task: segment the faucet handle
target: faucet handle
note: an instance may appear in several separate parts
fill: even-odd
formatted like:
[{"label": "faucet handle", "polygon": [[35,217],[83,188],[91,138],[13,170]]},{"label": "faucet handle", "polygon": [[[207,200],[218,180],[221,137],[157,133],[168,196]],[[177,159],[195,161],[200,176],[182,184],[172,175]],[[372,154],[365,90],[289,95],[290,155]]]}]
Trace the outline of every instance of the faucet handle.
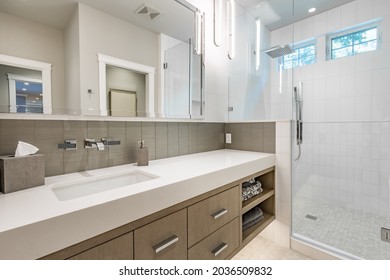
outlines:
[{"label": "faucet handle", "polygon": [[58,148],[60,148],[66,150],[76,150],[77,148],[77,140],[75,139],[68,139],[70,140],[65,140],[64,143],[58,144]]},{"label": "faucet handle", "polygon": [[102,138],[101,141],[104,145],[110,147],[108,146],[116,145],[120,145],[121,143],[121,141],[119,140],[113,140],[110,138]]}]

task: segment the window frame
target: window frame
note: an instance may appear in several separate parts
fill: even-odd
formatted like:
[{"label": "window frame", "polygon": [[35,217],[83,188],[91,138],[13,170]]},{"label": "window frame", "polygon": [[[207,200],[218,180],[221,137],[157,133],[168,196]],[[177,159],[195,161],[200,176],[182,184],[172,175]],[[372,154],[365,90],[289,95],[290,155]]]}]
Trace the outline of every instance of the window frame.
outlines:
[{"label": "window frame", "polygon": [[[326,60],[333,60],[348,57],[354,56],[360,54],[369,52],[374,51],[379,49],[382,41],[382,24],[381,26],[382,20],[377,18],[376,20],[360,24],[333,32],[326,35]],[[350,35],[354,35],[358,33],[364,32],[374,28],[376,28],[377,32],[376,41],[377,45],[375,50],[371,50],[363,52],[354,52],[349,55],[338,57],[331,57],[334,50],[332,47],[332,41],[338,38]],[[352,48],[357,45],[352,42],[352,44],[348,46]],[[375,40],[370,40],[369,42]],[[338,49],[343,49],[342,47]]]},{"label": "window frame", "polygon": [[[279,60],[278,61],[279,65],[283,65],[282,66],[281,70],[287,70],[314,64],[317,62],[317,42],[316,38],[312,38],[312,39],[307,40],[292,44],[293,53],[301,49],[313,46],[314,48],[314,59],[312,63],[301,65],[294,66],[287,68],[285,68],[285,57],[286,55],[281,56]],[[297,59],[299,64],[299,59],[301,58],[298,54],[298,58]],[[295,59],[291,60],[289,61],[294,61]]]}]

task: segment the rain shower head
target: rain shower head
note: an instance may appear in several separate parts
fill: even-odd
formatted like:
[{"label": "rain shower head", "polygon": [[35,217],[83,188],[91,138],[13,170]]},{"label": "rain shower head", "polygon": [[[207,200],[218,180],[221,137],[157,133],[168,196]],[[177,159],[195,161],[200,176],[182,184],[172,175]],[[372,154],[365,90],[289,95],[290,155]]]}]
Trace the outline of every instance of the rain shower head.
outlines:
[{"label": "rain shower head", "polygon": [[282,56],[292,53],[293,51],[292,47],[289,45],[285,45],[279,46],[281,45],[274,47],[273,47],[267,50],[265,50],[265,53],[272,57],[272,58],[276,58]]}]

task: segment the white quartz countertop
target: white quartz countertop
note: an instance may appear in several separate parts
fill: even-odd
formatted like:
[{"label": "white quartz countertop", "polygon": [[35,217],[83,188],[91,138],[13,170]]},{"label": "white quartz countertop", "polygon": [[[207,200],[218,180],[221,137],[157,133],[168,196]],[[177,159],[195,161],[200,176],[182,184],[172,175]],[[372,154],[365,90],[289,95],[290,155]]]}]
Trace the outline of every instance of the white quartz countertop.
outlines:
[{"label": "white quartz countertop", "polygon": [[[45,185],[8,194],[0,194],[0,259],[36,259],[141,218],[219,187],[275,165],[275,155],[271,154],[233,150],[219,150],[208,152],[150,161],[148,166],[141,167],[134,164],[124,165],[45,178]],[[51,189],[57,185],[92,177],[125,173],[133,170],[138,170],[152,174],[158,177],[152,180],[67,200],[59,201]]]}]

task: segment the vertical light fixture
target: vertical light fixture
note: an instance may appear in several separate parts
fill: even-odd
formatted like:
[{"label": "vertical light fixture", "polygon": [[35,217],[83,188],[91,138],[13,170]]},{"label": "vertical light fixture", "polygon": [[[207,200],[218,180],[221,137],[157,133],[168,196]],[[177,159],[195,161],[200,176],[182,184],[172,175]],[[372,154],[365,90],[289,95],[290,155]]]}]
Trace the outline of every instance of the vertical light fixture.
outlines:
[{"label": "vertical light fixture", "polygon": [[214,42],[217,47],[220,47],[222,44],[222,1],[224,0],[214,0]]},{"label": "vertical light fixture", "polygon": [[200,11],[196,11],[195,14],[195,35],[194,52],[195,54],[200,55],[202,54],[202,14]]},{"label": "vertical light fixture", "polygon": [[255,49],[256,57],[256,70],[259,70],[260,66],[260,52],[261,34],[261,23],[260,19],[256,19],[256,51]]},{"label": "vertical light fixture", "polygon": [[233,59],[235,54],[235,4],[234,0],[228,0],[227,5],[227,22],[228,42],[228,55],[229,59]]}]

